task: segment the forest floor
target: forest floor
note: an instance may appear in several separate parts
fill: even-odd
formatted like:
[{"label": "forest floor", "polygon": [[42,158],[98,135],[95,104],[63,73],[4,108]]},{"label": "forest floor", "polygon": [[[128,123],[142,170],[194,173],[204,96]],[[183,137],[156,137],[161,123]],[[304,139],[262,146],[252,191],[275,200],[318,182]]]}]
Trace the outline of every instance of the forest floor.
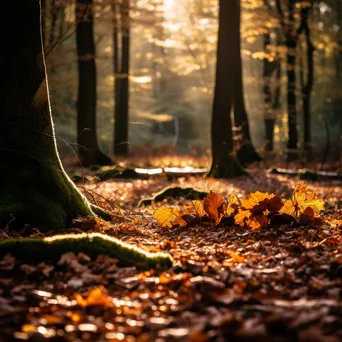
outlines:
[{"label": "forest floor", "polygon": [[[151,251],[168,251],[175,260],[173,268],[142,271],[134,267],[118,267],[116,260],[103,256],[91,261],[87,255],[68,253],[63,255],[57,264],[46,263],[30,264],[7,255],[0,263],[0,341],[200,341],[342,341],[342,198],[341,181],[305,182],[325,203],[325,209],[321,215],[325,222],[321,226],[282,224],[258,230],[252,230],[235,225],[215,224],[211,221],[183,227],[159,227],[153,216],[154,211],[162,205],[183,207],[189,203],[187,199],[168,198],[163,202],[140,208],[136,207],[139,201],[170,185],[192,186],[207,191],[212,190],[226,198],[233,193],[245,196],[250,192],[260,191],[273,193],[282,198],[290,198],[294,188],[300,181],[296,178],[268,173],[260,167],[252,169],[252,177],[245,176],[234,180],[221,180],[205,179],[200,176],[187,176],[170,179],[162,175],[146,179],[112,180],[80,184],[80,188],[90,198],[105,206],[115,206],[113,221],[109,224],[92,225],[80,219],[68,232],[99,231]],[[36,229],[28,227],[18,233],[7,229],[0,232],[0,238],[27,236],[43,236]]]}]

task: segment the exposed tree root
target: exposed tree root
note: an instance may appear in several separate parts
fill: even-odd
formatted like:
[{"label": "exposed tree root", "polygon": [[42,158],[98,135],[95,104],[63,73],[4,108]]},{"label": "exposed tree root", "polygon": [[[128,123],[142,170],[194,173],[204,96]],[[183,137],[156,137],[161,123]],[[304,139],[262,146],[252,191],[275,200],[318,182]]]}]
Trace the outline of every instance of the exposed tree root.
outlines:
[{"label": "exposed tree root", "polygon": [[0,242],[0,259],[4,256],[9,253],[18,258],[21,258],[26,261],[44,261],[48,260],[54,262],[58,261],[62,254],[69,252],[79,253],[81,252],[86,254],[92,258],[95,258],[101,254],[118,259],[119,263],[123,265],[132,265],[146,269],[158,266],[157,265],[170,267],[174,261],[169,254],[163,253],[150,253],[142,249],[125,243],[115,238],[105,235],[97,233],[88,234],[84,233],[82,234],[77,234],[57,235],[53,237],[34,239],[36,238],[11,239],[5,240]]}]

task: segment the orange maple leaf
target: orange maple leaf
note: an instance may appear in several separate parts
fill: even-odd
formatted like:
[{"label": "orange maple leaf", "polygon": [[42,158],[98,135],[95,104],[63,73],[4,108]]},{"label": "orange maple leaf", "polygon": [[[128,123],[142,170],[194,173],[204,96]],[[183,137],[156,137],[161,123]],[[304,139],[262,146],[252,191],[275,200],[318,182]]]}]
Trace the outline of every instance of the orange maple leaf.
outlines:
[{"label": "orange maple leaf", "polygon": [[238,212],[235,216],[235,223],[241,226],[246,226],[250,229],[254,230],[264,228],[268,226],[269,220],[267,215],[271,213],[278,212],[282,208],[283,204],[280,198],[272,194],[257,191],[248,195],[247,199],[241,199],[240,202],[241,206]]}]

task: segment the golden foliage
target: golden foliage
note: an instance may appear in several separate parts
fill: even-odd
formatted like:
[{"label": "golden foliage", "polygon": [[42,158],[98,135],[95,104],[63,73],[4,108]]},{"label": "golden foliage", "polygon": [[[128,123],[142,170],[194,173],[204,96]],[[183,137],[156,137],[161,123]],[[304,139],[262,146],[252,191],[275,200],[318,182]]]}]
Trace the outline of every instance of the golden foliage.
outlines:
[{"label": "golden foliage", "polygon": [[195,210],[197,216],[199,217],[203,217],[206,213],[204,209],[203,201],[199,200],[193,200],[192,203]]},{"label": "golden foliage", "polygon": [[180,217],[180,210],[178,206],[173,207],[169,207],[163,206],[155,211],[153,215],[154,218],[157,219],[159,225],[162,227],[172,228],[177,218]]},{"label": "golden foliage", "polygon": [[320,210],[324,210],[324,202],[322,199],[318,199],[317,195],[312,191],[308,189],[306,183],[299,183],[296,187],[293,193],[291,200],[287,200],[283,201],[283,206],[280,210],[280,212],[291,214],[299,218],[300,223],[304,224],[308,224],[313,223],[315,219],[319,217]]},{"label": "golden foliage", "polygon": [[234,223],[242,227],[246,227],[251,230],[257,230],[267,228],[270,223],[273,214],[281,213],[283,215],[278,215],[278,223],[288,223],[286,216],[291,215],[293,218],[293,223],[320,225],[322,221],[319,217],[320,211],[324,209],[324,203],[322,199],[319,199],[315,193],[308,189],[306,184],[302,183],[296,186],[291,199],[282,199],[272,193],[262,192],[258,191],[251,193],[245,198],[239,198],[234,194],[231,195],[227,203],[222,196],[212,191],[211,190],[204,200],[200,200],[192,201],[192,205],[181,210],[177,206],[172,208],[167,207],[163,207],[155,211],[154,216],[161,227],[167,227],[192,225],[200,223],[203,218],[210,219],[218,225],[224,217],[233,219]]}]

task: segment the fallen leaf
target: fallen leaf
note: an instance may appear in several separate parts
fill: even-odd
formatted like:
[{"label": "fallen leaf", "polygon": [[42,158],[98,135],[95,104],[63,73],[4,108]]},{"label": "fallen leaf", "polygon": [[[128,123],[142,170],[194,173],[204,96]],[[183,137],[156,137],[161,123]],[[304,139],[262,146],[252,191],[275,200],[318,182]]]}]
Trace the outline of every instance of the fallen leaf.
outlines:
[{"label": "fallen leaf", "polygon": [[83,308],[93,306],[101,306],[106,308],[113,307],[114,305],[112,299],[108,295],[106,290],[102,285],[90,290],[84,297],[79,293],[74,294],[77,304]]},{"label": "fallen leaf", "polygon": [[162,227],[172,228],[173,226],[174,221],[180,216],[180,211],[178,207],[177,206],[173,207],[168,207],[164,206],[154,211],[153,217],[158,221],[158,225]]},{"label": "fallen leaf", "polygon": [[223,205],[225,202],[224,198],[220,195],[211,191],[210,191],[203,201],[203,206],[205,211],[209,216],[210,218],[214,219],[217,224],[223,216]]}]

